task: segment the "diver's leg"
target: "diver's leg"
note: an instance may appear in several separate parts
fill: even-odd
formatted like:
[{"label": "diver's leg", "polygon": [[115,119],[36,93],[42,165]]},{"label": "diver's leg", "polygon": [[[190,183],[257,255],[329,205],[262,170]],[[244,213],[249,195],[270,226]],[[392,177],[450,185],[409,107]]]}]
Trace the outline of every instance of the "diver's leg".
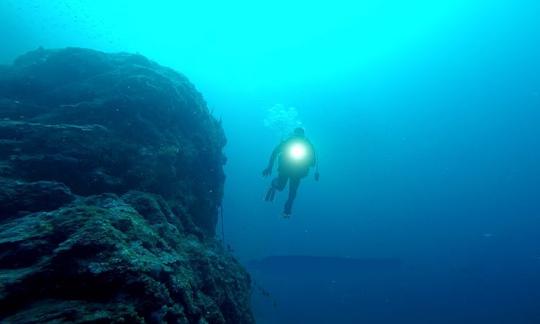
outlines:
[{"label": "diver's leg", "polygon": [[283,212],[286,217],[290,216],[292,210],[292,206],[297,193],[298,188],[300,183],[300,178],[294,177],[293,176],[290,180],[289,187],[289,195],[284,207],[284,212]]},{"label": "diver's leg", "polygon": [[280,173],[272,182],[270,187],[267,192],[265,197],[265,201],[273,201],[275,196],[276,190],[282,191],[286,185],[288,178],[282,174]]},{"label": "diver's leg", "polygon": [[265,197],[265,201],[272,202],[274,199],[276,191],[276,188],[272,185],[271,185],[268,190]]},{"label": "diver's leg", "polygon": [[270,186],[265,196],[265,201],[273,201],[273,199],[275,195],[275,188],[274,190],[273,186]]},{"label": "diver's leg", "polygon": [[287,183],[288,179],[288,177],[282,173],[279,173],[277,177],[272,181],[272,187],[277,190],[280,191],[282,191],[285,187]]}]

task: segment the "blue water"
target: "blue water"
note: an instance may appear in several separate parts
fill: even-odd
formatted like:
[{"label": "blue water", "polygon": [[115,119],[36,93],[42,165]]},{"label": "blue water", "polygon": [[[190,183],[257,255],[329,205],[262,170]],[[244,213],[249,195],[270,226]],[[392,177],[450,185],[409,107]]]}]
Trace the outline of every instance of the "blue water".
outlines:
[{"label": "blue water", "polygon": [[[79,46],[101,50],[137,52],[184,73],[203,94],[215,115],[222,118],[228,140],[223,222],[225,241],[244,264],[273,255],[302,255],[359,258],[388,258],[400,260],[401,267],[389,270],[366,269],[355,274],[320,273],[317,267],[303,274],[252,270],[253,280],[269,294],[254,289],[253,308],[260,323],[540,323],[540,19],[540,2],[531,0],[505,1],[294,1],[202,1],[186,3],[179,1],[62,1],[0,0],[0,63],[9,63],[18,55],[41,46],[48,48]],[[268,125],[269,109],[278,104],[298,112],[293,122],[301,122],[319,154],[321,180],[315,183],[312,174],[301,183],[291,219],[282,219],[281,212],[286,195],[282,193],[272,205],[262,201],[269,182],[260,175],[282,134]]]}]

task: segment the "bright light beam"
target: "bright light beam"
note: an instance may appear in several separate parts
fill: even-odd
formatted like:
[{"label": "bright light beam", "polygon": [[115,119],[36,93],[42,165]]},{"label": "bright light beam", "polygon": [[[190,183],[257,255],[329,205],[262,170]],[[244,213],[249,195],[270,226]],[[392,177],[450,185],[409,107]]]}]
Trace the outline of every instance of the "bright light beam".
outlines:
[{"label": "bright light beam", "polygon": [[298,161],[299,161],[304,159],[306,155],[306,146],[300,143],[294,143],[289,149],[289,155],[293,160]]}]

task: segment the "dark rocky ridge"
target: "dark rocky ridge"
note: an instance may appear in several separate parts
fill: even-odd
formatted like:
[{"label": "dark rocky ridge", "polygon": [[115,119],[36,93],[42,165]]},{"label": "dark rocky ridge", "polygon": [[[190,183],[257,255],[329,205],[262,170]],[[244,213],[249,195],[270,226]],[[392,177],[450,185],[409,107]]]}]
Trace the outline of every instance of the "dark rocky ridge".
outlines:
[{"label": "dark rocky ridge", "polygon": [[183,205],[195,224],[212,235],[216,222],[217,208],[221,201],[224,181],[222,148],[226,140],[219,123],[211,116],[201,95],[185,77],[170,69],[162,67],[140,55],[120,54],[109,54],[82,49],[71,48],[58,51],[36,50],[18,58],[12,68],[0,75],[0,157],[3,163],[0,176],[30,181],[47,180],[63,182],[74,194],[87,195],[106,192],[123,193],[132,189],[159,194],[175,205]]},{"label": "dark rocky ridge", "polygon": [[139,55],[103,53],[85,49],[70,48],[61,50],[38,50],[22,56],[11,65],[0,69],[0,322],[99,322],[240,323],[254,322],[249,307],[250,280],[243,268],[215,242],[214,235],[218,207],[222,199],[224,176],[222,166],[225,161],[222,151],[225,139],[221,126],[210,114],[202,97],[185,77]]}]

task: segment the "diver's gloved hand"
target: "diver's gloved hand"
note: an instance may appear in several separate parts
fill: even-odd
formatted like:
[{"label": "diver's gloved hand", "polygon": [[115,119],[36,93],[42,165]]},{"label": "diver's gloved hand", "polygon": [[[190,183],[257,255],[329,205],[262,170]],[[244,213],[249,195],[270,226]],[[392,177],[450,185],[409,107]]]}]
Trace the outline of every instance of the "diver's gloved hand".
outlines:
[{"label": "diver's gloved hand", "polygon": [[319,172],[315,172],[314,177],[315,181],[319,181],[320,176]]},{"label": "diver's gloved hand", "polygon": [[263,170],[262,173],[263,176],[266,177],[270,175],[271,175],[272,171],[272,169],[271,168],[267,168]]}]

